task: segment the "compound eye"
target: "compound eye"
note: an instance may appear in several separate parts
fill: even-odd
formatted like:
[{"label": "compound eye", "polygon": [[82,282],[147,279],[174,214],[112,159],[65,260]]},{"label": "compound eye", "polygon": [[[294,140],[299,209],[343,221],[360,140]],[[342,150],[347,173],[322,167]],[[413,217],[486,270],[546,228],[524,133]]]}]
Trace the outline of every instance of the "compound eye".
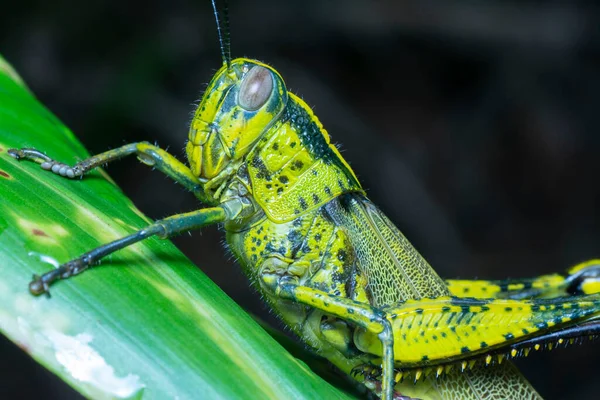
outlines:
[{"label": "compound eye", "polygon": [[269,70],[260,66],[254,66],[245,76],[241,85],[238,96],[238,102],[240,106],[249,111],[255,111],[264,105],[269,98],[273,87],[273,79]]}]

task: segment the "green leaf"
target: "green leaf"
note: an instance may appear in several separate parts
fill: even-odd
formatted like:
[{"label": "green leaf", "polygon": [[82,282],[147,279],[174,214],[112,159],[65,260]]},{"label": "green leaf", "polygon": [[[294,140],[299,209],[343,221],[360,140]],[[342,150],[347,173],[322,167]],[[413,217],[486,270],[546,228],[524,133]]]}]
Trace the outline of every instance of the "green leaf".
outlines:
[{"label": "green leaf", "polygon": [[324,381],[285,350],[167,240],[151,239],[116,253],[97,268],[52,287],[52,298],[29,295],[27,286],[33,274],[40,274],[97,246],[136,231],[150,222],[100,169],[79,180],[69,180],[44,171],[36,163],[16,161],[6,153],[9,148],[36,147],[62,162],[71,163],[87,157],[88,153],[69,130],[34,98],[11,67],[0,57],[0,331],[39,362],[88,398],[276,398],[283,399],[350,398]]}]

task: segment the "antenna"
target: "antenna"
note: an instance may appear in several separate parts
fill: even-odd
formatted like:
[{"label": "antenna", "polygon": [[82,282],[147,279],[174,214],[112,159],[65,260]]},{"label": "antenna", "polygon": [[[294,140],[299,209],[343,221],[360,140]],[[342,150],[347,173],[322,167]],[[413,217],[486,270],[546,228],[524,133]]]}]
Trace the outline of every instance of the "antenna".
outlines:
[{"label": "antenna", "polygon": [[224,0],[223,15],[223,20],[221,20],[216,4],[216,0],[211,0],[213,8],[215,19],[217,25],[217,29],[220,45],[222,59],[224,64],[229,68],[231,65],[230,34],[229,23],[229,19],[228,4],[227,0]]}]

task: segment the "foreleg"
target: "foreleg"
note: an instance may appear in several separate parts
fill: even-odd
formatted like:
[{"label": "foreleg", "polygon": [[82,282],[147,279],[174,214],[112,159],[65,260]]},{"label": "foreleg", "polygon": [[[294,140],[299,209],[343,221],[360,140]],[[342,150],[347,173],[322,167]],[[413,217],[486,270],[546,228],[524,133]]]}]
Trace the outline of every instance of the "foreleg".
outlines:
[{"label": "foreleg", "polygon": [[191,191],[204,202],[210,203],[205,195],[199,180],[186,165],[182,163],[169,153],[147,142],[139,142],[125,145],[87,158],[71,166],[54,160],[38,150],[30,148],[16,149],[9,149],[7,153],[18,160],[29,160],[40,164],[41,168],[67,178],[74,178],[81,177],[97,167],[131,155],[136,155],[141,162],[162,172]]},{"label": "foreleg", "polygon": [[79,257],[64,264],[40,276],[35,275],[29,287],[31,293],[37,295],[48,292],[50,284],[57,280],[68,278],[81,273],[108,255],[152,236],[157,236],[164,239],[179,233],[222,222],[227,219],[227,212],[222,206],[194,211],[189,213],[175,215],[158,221],[130,235],[99,247],[88,252]]}]

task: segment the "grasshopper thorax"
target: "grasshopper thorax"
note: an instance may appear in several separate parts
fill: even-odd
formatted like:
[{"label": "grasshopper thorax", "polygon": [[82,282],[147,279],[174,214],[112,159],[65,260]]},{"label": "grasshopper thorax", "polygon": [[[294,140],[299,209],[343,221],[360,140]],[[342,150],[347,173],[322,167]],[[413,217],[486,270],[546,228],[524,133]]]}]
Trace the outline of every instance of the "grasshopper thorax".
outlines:
[{"label": "grasshopper thorax", "polygon": [[225,64],[215,75],[209,85],[196,111],[190,127],[189,138],[186,149],[188,160],[193,173],[205,181],[209,181],[227,170],[228,166],[235,165],[247,154],[283,111],[288,99],[286,88],[281,76],[271,67],[254,60],[240,58],[232,61],[229,67]]}]

